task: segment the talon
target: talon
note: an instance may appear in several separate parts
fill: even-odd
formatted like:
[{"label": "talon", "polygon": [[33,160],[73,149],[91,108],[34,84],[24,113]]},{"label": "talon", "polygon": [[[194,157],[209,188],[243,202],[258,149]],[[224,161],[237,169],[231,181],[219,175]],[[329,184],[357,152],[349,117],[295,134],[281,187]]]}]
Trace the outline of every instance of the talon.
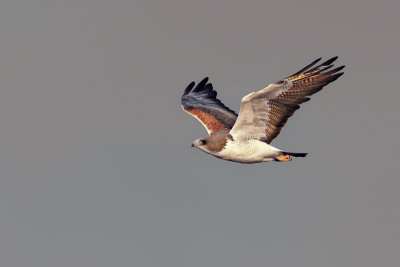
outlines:
[{"label": "talon", "polygon": [[291,159],[289,155],[281,155],[277,157],[276,160],[280,162],[286,162],[291,161]]}]

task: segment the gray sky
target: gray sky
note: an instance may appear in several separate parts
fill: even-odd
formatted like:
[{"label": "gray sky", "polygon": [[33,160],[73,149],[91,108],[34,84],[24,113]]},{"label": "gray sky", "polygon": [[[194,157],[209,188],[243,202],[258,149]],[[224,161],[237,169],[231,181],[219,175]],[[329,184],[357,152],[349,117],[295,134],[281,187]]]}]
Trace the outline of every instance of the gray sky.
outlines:
[{"label": "gray sky", "polygon": [[[3,0],[0,4],[0,171],[0,265],[11,267],[116,266],[171,267],[238,266],[355,267],[400,267],[400,235],[399,120],[400,18],[400,1],[322,1],[318,0],[240,1],[187,1],[23,0]],[[346,64],[345,75],[316,95],[291,118],[273,145],[285,150],[311,153],[304,159],[298,158],[290,163],[270,163],[243,165],[217,159],[190,147],[193,140],[207,134],[202,125],[181,110],[180,96],[188,83],[209,76],[224,103],[237,111],[242,96],[293,73],[316,58],[337,56],[337,65]]]}]

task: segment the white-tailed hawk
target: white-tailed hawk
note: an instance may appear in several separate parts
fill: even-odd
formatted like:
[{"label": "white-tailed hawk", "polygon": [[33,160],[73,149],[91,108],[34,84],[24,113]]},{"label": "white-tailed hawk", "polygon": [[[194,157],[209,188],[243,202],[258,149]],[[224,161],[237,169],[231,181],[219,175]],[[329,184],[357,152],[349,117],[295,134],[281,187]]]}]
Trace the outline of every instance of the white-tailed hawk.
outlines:
[{"label": "white-tailed hawk", "polygon": [[326,85],[336,80],[343,74],[342,70],[344,66],[331,69],[337,57],[334,57],[316,66],[321,58],[316,60],[291,76],[271,84],[264,88],[249,94],[242,98],[239,115],[227,107],[216,97],[217,93],[213,88],[212,84],[208,82],[208,78],[204,78],[196,87],[194,82],[190,83],[185,90],[181,100],[182,106],[184,110],[198,119],[207,129],[209,136],[197,139],[192,145],[207,153],[222,159],[243,163],[252,163],[274,161],[291,161],[290,156],[299,157],[305,157],[308,153],[296,153],[283,151],[270,145],[273,139],[277,137],[290,116],[298,109],[300,104],[309,100],[311,95],[319,91]]}]

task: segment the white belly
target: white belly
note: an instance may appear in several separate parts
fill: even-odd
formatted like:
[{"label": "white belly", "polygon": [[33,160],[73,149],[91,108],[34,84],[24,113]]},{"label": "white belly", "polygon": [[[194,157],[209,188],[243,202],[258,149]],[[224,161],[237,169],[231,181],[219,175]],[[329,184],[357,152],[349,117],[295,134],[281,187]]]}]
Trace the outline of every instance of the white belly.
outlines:
[{"label": "white belly", "polygon": [[243,142],[238,143],[234,141],[229,140],[224,149],[214,155],[223,159],[245,163],[253,163],[258,162],[273,161],[276,157],[280,155],[280,150],[263,142],[256,140],[250,140]]}]

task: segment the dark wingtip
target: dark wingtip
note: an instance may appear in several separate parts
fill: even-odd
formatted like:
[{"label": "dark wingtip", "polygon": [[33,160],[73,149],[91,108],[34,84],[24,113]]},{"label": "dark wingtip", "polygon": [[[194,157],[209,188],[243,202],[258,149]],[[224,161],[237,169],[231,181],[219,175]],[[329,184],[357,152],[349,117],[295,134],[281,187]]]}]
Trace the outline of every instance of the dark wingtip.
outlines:
[{"label": "dark wingtip", "polygon": [[184,91],[183,96],[188,94],[194,86],[195,84],[195,83],[193,80],[186,88]]},{"label": "dark wingtip", "polygon": [[205,77],[200,83],[199,82],[195,88],[194,88],[193,92],[197,92],[200,91],[204,88],[207,83],[209,78],[207,77]]},{"label": "dark wingtip", "polygon": [[330,71],[331,73],[335,73],[343,69],[344,67],[345,69],[345,65],[344,65],[342,66],[341,66]]},{"label": "dark wingtip", "polygon": [[345,73],[341,72],[339,73],[335,73],[337,74],[332,75],[327,79],[326,80],[327,83],[330,83],[336,80]]},{"label": "dark wingtip", "polygon": [[320,58],[322,57],[318,58],[303,68],[297,72],[295,73],[288,77],[290,77],[295,76],[305,72],[319,62],[322,58]]},{"label": "dark wingtip", "polygon": [[[306,73],[313,74],[313,75],[318,74],[331,68],[333,65],[332,63],[339,57],[335,56],[320,64],[311,69],[307,70]],[[328,72],[331,73],[333,72]]]},{"label": "dark wingtip", "polygon": [[310,66],[312,64],[313,65],[320,61],[322,58],[323,57],[320,57],[318,58],[311,63]]},{"label": "dark wingtip", "polygon": [[337,61],[338,56],[334,56],[336,57],[333,57],[329,59],[325,62],[320,65],[329,65],[335,61],[336,59]]}]

